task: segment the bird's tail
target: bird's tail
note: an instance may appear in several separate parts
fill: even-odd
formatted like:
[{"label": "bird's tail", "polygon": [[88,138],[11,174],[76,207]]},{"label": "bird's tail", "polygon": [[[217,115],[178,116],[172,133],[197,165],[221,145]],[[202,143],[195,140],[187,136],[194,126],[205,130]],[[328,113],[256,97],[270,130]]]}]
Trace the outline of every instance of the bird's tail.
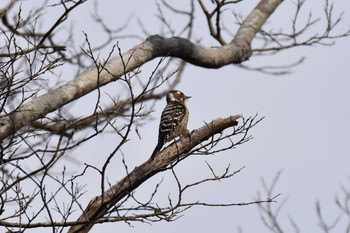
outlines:
[{"label": "bird's tail", "polygon": [[159,139],[157,144],[150,158],[152,160],[154,159],[157,154],[161,149],[163,147],[164,143],[162,139]]}]

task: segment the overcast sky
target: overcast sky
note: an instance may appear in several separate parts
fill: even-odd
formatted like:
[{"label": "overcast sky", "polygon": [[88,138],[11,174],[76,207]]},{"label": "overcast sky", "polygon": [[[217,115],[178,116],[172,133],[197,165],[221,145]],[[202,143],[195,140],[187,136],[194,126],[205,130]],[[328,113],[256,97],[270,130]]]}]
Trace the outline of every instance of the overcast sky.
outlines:
[{"label": "overcast sky", "polygon": [[[315,203],[318,198],[327,220],[332,221],[340,214],[334,203],[336,192],[341,193],[339,185],[350,186],[350,155],[349,151],[350,113],[350,102],[349,60],[350,38],[338,39],[333,47],[314,46],[291,49],[276,57],[252,58],[246,63],[251,66],[264,65],[286,65],[305,55],[305,62],[293,69],[291,75],[281,76],[272,76],[254,72],[246,72],[234,66],[229,66],[216,70],[209,70],[199,67],[189,66],[178,89],[193,97],[188,103],[190,111],[189,129],[193,129],[203,125],[203,121],[209,121],[218,117],[224,117],[234,114],[243,114],[246,118],[258,112],[260,117],[265,116],[264,120],[252,130],[253,140],[246,144],[228,152],[205,158],[195,157],[186,160],[176,169],[184,182],[190,182],[209,174],[205,161],[209,162],[220,173],[229,162],[233,170],[246,166],[240,174],[228,181],[205,186],[189,194],[189,200],[198,199],[203,201],[220,202],[247,202],[254,199],[258,190],[262,190],[261,177],[270,183],[278,171],[283,171],[275,190],[276,194],[281,193],[275,208],[288,197],[280,218],[287,232],[292,230],[288,222],[288,215],[299,225],[301,232],[320,232],[315,210]],[[246,232],[270,232],[262,226],[256,205],[246,207],[216,208],[197,207],[186,212],[183,217],[172,223],[163,222],[151,225],[143,224],[134,224],[134,229],[125,224],[115,224],[95,226],[92,232],[100,232],[101,228],[109,232],[200,232],[238,232],[238,225]],[[106,17],[124,22],[128,14],[133,13],[140,18],[151,34],[159,33],[159,28],[152,26],[156,22],[155,7],[144,5],[140,1],[130,2],[128,7],[116,4],[114,8],[108,4],[109,11],[101,4],[101,12],[106,10]],[[145,161],[153,149],[157,135],[158,119],[166,101],[159,101],[154,114],[155,121],[141,129],[143,139],[137,147],[131,145],[125,154],[139,156],[134,159],[135,164]],[[273,25],[289,27],[292,16],[293,3],[285,1],[268,23],[270,29]],[[346,1],[335,1],[336,12],[345,11],[344,20],[338,31],[349,29],[350,3]],[[201,43],[206,46],[217,45],[208,35],[204,19],[201,24],[197,21],[196,35],[204,37]],[[158,174],[149,183],[156,182],[164,178],[163,184],[171,190],[174,184],[172,178],[166,174]],[[255,3],[235,6],[235,10],[245,16],[258,1],[249,1]],[[323,7],[315,8],[311,5],[307,5],[302,13],[306,14],[311,8],[315,17],[323,17]],[[125,51],[138,42],[127,44],[122,40],[121,45]],[[151,70],[143,70],[144,75],[148,75]],[[174,18],[170,21],[175,25],[178,19]],[[136,25],[129,30],[140,30]],[[93,30],[86,25],[83,30]],[[345,228],[337,228],[339,233]],[[112,14],[116,8],[118,14]],[[198,8],[198,17],[202,17]],[[319,28],[325,25],[320,23]]]},{"label": "overcast sky", "polygon": [[[260,58],[253,57],[245,64],[253,66],[264,65],[268,66],[288,64],[304,56],[305,60],[302,64],[292,69],[293,73],[283,76],[273,76],[255,72],[249,72],[232,65],[216,70],[210,70],[189,65],[178,88],[192,97],[187,104],[190,111],[189,130],[194,129],[215,118],[238,114],[248,117],[258,114],[265,119],[250,132],[254,138],[249,142],[232,150],[209,157],[195,157],[184,160],[176,169],[184,183],[208,176],[210,173],[206,167],[206,160],[220,173],[230,163],[233,170],[245,166],[242,172],[230,180],[208,185],[189,193],[188,199],[215,202],[248,202],[254,200],[258,190],[262,190],[261,179],[265,179],[269,185],[278,172],[283,171],[275,189],[276,194],[281,193],[277,204],[272,204],[276,209],[285,199],[289,198],[280,215],[280,219],[286,232],[293,232],[288,220],[289,215],[299,225],[301,232],[321,232],[315,210],[315,201],[319,199],[325,217],[330,223],[340,214],[333,201],[337,192],[341,196],[341,184],[350,189],[350,155],[349,151],[350,113],[350,52],[350,38],[335,39],[335,45],[330,47],[316,46],[291,49],[279,55]],[[261,223],[257,207],[253,206],[220,208],[196,207],[188,211],[178,221],[149,224],[135,223],[132,228],[123,223],[96,225],[91,232],[132,232],[136,233],[215,232],[238,232],[239,225],[246,232],[269,232]],[[111,25],[115,22],[117,27],[125,22],[130,14],[134,15],[128,32],[142,35],[135,19],[140,18],[151,34],[159,33],[154,1],[123,1],[123,5],[115,1],[100,1],[100,12]],[[156,112],[152,113],[155,120],[139,129],[143,137],[136,148],[134,144],[127,145],[123,151],[131,164],[137,165],[148,159],[156,143],[158,123],[161,111],[165,104],[165,100],[157,102]],[[89,163],[98,163],[102,160],[96,156],[110,153],[113,138],[102,138],[95,144],[84,148],[86,157],[78,158]],[[289,26],[293,15],[292,1],[287,0],[279,7],[267,26],[274,27]],[[85,22],[91,8],[76,13],[76,33],[83,37],[82,30],[90,35],[92,42],[97,42],[99,38],[90,24]],[[163,179],[164,193],[173,189],[174,181],[167,173],[160,173],[139,188],[151,191],[153,184]],[[209,37],[205,22],[197,20],[194,34],[201,38],[201,45],[212,46],[218,45]],[[337,31],[349,30],[350,14],[350,2],[338,0],[335,4],[336,12],[345,11],[344,20]],[[245,1],[251,4],[238,4],[233,8],[244,16],[255,6],[258,1]],[[315,17],[323,17],[322,1],[317,1],[317,9],[309,3],[302,13],[306,15],[311,8]],[[124,52],[141,41],[131,39],[130,41],[122,40],[120,45]],[[346,217],[342,217],[339,228],[334,232],[345,232]],[[145,67],[141,73],[148,77],[152,67]],[[86,195],[87,200],[98,194],[98,190],[94,193]],[[87,187],[94,187],[95,183],[93,177]],[[316,28],[321,30],[324,25],[321,21]],[[195,16],[201,19],[200,9]],[[172,22],[175,26],[178,19],[172,18]]]},{"label": "overcast sky", "polygon": [[[196,198],[213,202],[245,202],[254,199],[258,190],[262,190],[261,177],[270,183],[278,171],[283,171],[275,189],[276,194],[281,193],[275,208],[287,198],[287,202],[281,213],[280,219],[286,231],[291,232],[292,228],[288,222],[288,216],[292,217],[302,232],[320,232],[315,210],[315,201],[320,200],[325,219],[331,222],[340,214],[333,201],[336,193],[341,194],[340,185],[350,188],[350,155],[349,151],[350,113],[350,101],[349,60],[350,38],[336,40],[335,46],[329,47],[316,46],[291,49],[276,57],[252,58],[246,63],[251,66],[264,65],[284,65],[297,60],[305,55],[305,62],[293,69],[291,75],[281,76],[272,76],[254,72],[243,71],[234,66],[228,66],[218,70],[210,70],[192,66],[188,67],[178,88],[193,97],[188,103],[190,111],[189,129],[195,129],[206,121],[235,114],[243,114],[246,118],[258,112],[260,116],[265,116],[264,120],[252,130],[253,140],[246,144],[224,154],[203,158],[195,157],[184,161],[176,170],[181,174],[184,181],[191,181],[209,174],[204,161],[208,162],[220,172],[229,162],[234,170],[245,166],[244,170],[232,180],[206,186],[191,193],[190,199]],[[117,224],[101,227],[110,232],[118,231],[129,232],[238,232],[238,225],[246,232],[269,232],[261,223],[256,205],[247,207],[217,208],[197,207],[185,213],[184,217],[172,223],[161,222],[150,226],[146,224],[135,224],[135,228],[130,228],[125,224]],[[140,148],[130,148],[130,154],[140,155],[140,162],[147,159],[153,147],[158,122],[157,120],[142,129],[143,139],[140,143],[141,151],[149,151],[149,153],[140,153]],[[285,1],[268,23],[268,27],[289,27],[292,16],[293,3]],[[344,20],[337,32],[349,29],[350,5],[349,1],[335,1],[336,12],[345,11]],[[153,23],[155,11],[139,11],[141,2],[137,1],[138,8],[126,8],[135,12],[143,20],[146,28]],[[199,35],[206,35],[201,43],[207,46],[216,45],[208,35],[204,19],[195,32]],[[319,9],[308,3],[302,13],[306,14],[311,9],[315,17],[323,17],[323,7],[318,1]],[[245,16],[258,1],[249,1],[254,3],[234,6],[235,10]],[[166,101],[158,102],[157,110],[154,114],[157,119]],[[158,181],[167,175],[159,174],[152,179]],[[164,179],[163,183],[173,185],[173,179]],[[156,27],[149,27],[150,33],[158,33]],[[343,232],[345,228],[343,224],[335,232]],[[344,216],[340,223],[347,223]],[[321,22],[316,30],[325,25]],[[94,232],[99,232],[99,227],[95,227]],[[176,25],[175,17],[171,22]]]}]

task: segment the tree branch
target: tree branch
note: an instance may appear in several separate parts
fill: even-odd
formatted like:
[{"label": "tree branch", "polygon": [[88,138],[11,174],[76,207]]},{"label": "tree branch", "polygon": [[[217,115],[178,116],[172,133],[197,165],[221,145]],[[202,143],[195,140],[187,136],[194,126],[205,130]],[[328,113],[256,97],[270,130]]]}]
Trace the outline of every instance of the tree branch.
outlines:
[{"label": "tree branch", "polygon": [[259,32],[266,21],[269,17],[282,2],[282,0],[261,0],[259,3],[246,19],[243,22],[236,34],[232,42],[239,44],[246,43],[250,45],[258,32]]},{"label": "tree branch", "polygon": [[237,120],[241,117],[238,115],[232,116],[222,119],[220,118],[215,120],[208,124],[206,124],[200,128],[191,132],[190,138],[186,137],[180,140],[175,142],[160,152],[154,160],[149,160],[137,167],[124,178],[110,188],[102,195],[92,199],[86,208],[83,214],[79,217],[78,222],[88,222],[88,224],[74,226],[68,231],[69,233],[84,232],[88,232],[98,220],[106,214],[108,210],[114,206],[119,201],[144,182],[157,173],[165,170],[174,162],[178,161],[180,156],[186,155],[193,148],[202,142],[208,139],[214,135],[221,132],[225,129],[237,125]]},{"label": "tree branch", "polygon": [[12,135],[18,130],[36,120],[89,93],[104,85],[117,80],[124,74],[133,70],[138,67],[155,58],[164,56],[177,57],[192,64],[208,68],[219,68],[226,65],[236,63],[240,63],[248,59],[251,55],[251,50],[250,45],[257,32],[266,20],[273,12],[281,2],[281,0],[262,0],[243,23],[231,43],[217,48],[206,48],[193,43],[186,39],[177,37],[168,38],[164,38],[160,36],[151,36],[142,43],[134,47],[119,57],[113,58],[106,63],[102,70],[93,69],[83,73],[71,81],[22,105],[12,113],[0,116],[0,142]]}]

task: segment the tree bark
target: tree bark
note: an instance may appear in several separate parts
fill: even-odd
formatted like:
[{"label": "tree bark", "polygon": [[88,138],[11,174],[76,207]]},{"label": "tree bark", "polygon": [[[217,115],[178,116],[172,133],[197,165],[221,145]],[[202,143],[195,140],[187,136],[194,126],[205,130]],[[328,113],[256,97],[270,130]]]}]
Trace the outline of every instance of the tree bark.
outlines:
[{"label": "tree bark", "polygon": [[111,82],[117,80],[124,74],[155,58],[164,56],[177,57],[195,65],[208,68],[219,68],[229,64],[240,63],[248,59],[251,55],[251,43],[255,36],[267,19],[274,11],[283,0],[261,0],[260,2],[242,24],[232,41],[228,44],[217,48],[206,48],[193,43],[186,39],[177,37],[169,38],[164,38],[160,36],[152,36],[148,38],[142,43],[134,47],[121,56],[116,57],[110,60],[100,73],[95,69],[89,70],[63,85],[24,104],[11,113],[0,116],[0,142],[12,135],[25,126],[29,126],[32,122],[43,117],[52,112],[98,88]]}]

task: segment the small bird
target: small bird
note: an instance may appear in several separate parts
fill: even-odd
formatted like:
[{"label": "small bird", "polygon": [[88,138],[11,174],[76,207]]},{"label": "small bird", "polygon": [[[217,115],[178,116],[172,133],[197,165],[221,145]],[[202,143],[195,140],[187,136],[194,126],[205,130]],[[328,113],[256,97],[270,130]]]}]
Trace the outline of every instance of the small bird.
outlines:
[{"label": "small bird", "polygon": [[189,112],[185,104],[186,100],[192,97],[184,95],[181,91],[176,90],[172,90],[167,94],[166,98],[167,104],[163,110],[161,117],[159,128],[158,142],[151,156],[151,160],[155,159],[154,158],[161,149],[166,142],[170,141],[179,136],[189,135],[189,130],[188,132],[187,125],[189,116]]}]

